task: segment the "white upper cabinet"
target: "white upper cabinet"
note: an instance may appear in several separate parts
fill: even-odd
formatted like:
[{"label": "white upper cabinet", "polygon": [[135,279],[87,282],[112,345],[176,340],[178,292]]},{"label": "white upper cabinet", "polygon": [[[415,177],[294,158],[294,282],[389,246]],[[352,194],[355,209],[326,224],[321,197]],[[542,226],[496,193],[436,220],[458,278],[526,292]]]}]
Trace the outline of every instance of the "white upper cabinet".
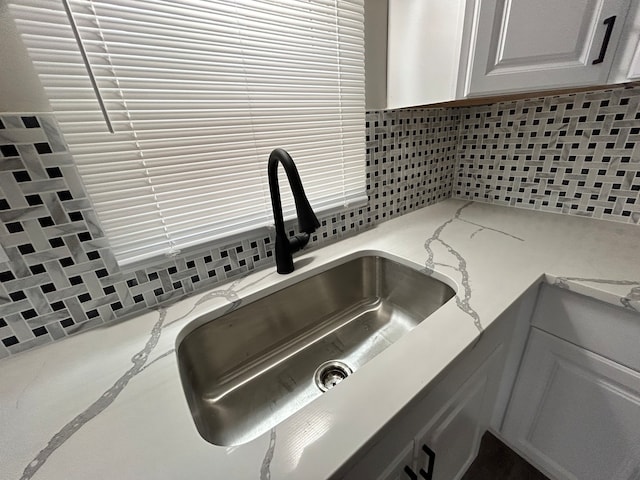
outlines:
[{"label": "white upper cabinet", "polygon": [[640,2],[636,0],[632,0],[627,19],[622,31],[622,36],[608,80],[609,84],[640,80]]},{"label": "white upper cabinet", "polygon": [[395,108],[448,101],[456,98],[456,93],[463,39],[463,30],[466,0],[389,0],[387,58],[387,108]]},{"label": "white upper cabinet", "polygon": [[627,80],[640,80],[640,39],[637,44],[632,62],[629,70]]},{"label": "white upper cabinet", "polygon": [[[386,108],[396,108],[446,102],[468,98],[596,85],[605,85],[640,79],[640,0],[388,0],[387,49],[376,48],[376,52],[368,52],[368,56],[387,53],[386,78],[381,75],[367,77],[370,87],[386,85]],[[380,22],[370,38],[385,34]],[[372,10],[377,0],[365,7]]]},{"label": "white upper cabinet", "polygon": [[470,59],[465,92],[468,97],[509,92],[550,89],[577,86],[606,84],[611,66],[621,35],[630,0],[477,0],[474,15]]}]

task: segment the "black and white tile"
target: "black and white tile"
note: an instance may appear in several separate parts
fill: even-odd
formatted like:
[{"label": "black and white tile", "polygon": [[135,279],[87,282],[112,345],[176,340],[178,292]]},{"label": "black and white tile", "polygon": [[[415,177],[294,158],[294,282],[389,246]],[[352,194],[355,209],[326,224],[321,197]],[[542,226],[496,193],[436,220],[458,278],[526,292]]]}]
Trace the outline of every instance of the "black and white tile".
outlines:
[{"label": "black and white tile", "polygon": [[[640,224],[640,86],[561,95],[461,108],[433,109],[423,108],[368,112],[366,118],[367,204],[320,217],[321,226],[312,237],[310,248],[343,238],[384,221],[451,197]],[[0,356],[5,357],[174,300],[257,269],[273,266],[273,233],[266,230],[187,252],[175,258],[148,262],[136,269],[120,269],[115,259],[52,114],[2,114],[0,118]]]},{"label": "black and white tile", "polygon": [[639,224],[640,218],[640,86],[560,95],[498,103],[487,106],[478,106],[461,109],[460,114],[458,161],[454,196],[503,205]]},{"label": "black and white tile", "polygon": [[[213,244],[168,260],[149,263],[138,269],[120,269],[111,251],[70,154],[51,114],[0,115],[0,246],[0,358],[51,342],[113,320],[127,317],[228,280],[255,269],[272,266],[274,238],[271,233],[249,234],[233,241]],[[321,217],[321,226],[312,237],[310,247],[337,240],[388,219],[450,197],[453,177],[459,117],[452,111],[417,109],[367,113],[367,204]]]}]

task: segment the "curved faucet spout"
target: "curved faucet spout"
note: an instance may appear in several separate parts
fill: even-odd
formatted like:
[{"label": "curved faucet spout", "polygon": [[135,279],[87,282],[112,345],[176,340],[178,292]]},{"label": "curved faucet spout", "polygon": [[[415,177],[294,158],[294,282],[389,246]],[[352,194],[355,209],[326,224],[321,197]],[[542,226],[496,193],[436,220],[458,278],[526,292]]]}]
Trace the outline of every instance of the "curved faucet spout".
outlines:
[{"label": "curved faucet spout", "polygon": [[[308,243],[310,234],[318,228],[320,224],[308,201],[296,166],[289,154],[283,149],[278,148],[271,152],[268,163],[268,175],[271,199],[276,232],[275,256],[278,273],[285,274],[290,273],[294,270],[292,254],[302,248]],[[285,231],[280,192],[277,172],[279,163],[284,167],[294,198],[299,228],[303,232],[289,239]]]}]

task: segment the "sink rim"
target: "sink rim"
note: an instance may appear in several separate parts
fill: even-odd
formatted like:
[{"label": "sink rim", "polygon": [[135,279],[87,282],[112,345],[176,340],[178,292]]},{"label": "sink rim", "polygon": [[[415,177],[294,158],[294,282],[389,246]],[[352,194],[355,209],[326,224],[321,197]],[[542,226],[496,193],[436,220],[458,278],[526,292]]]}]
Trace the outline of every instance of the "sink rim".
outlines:
[{"label": "sink rim", "polygon": [[[246,313],[250,312],[250,317],[255,323],[256,314],[259,318],[262,314],[259,307],[258,311],[251,312],[251,310],[246,311],[245,315],[233,313],[238,310],[244,310],[244,308],[256,308],[256,307],[249,307],[250,305],[258,303],[266,297],[281,292],[302,283],[306,283],[305,281],[317,276],[323,276],[326,273],[334,276],[333,280],[340,284],[340,277],[335,277],[336,273],[343,270],[337,270],[335,274],[330,270],[339,269],[344,266],[345,268],[351,268],[346,266],[357,261],[356,265],[369,265],[374,262],[373,265],[380,266],[381,260],[383,266],[385,261],[397,265],[396,267],[389,267],[398,272],[398,267],[413,271],[411,274],[405,270],[401,277],[394,279],[400,283],[398,285],[404,285],[403,288],[408,288],[408,292],[412,292],[408,297],[404,293],[405,297],[403,301],[408,301],[408,305],[412,304],[414,295],[417,302],[427,302],[427,303],[417,303],[426,307],[426,310],[420,311],[420,309],[414,312],[413,320],[409,323],[414,324],[400,336],[395,335],[394,330],[388,330],[391,335],[389,338],[384,334],[378,337],[378,343],[382,340],[384,344],[384,339],[396,337],[395,340],[387,340],[387,346],[382,346],[382,350],[376,352],[376,346],[370,351],[374,354],[366,354],[363,358],[364,360],[352,370],[349,368],[349,373],[345,377],[360,369],[402,337],[409,336],[405,334],[430,317],[437,310],[447,305],[457,295],[458,285],[452,279],[438,272],[434,272],[425,268],[415,262],[409,261],[406,258],[388,254],[387,252],[372,251],[372,250],[361,250],[335,258],[315,268],[311,268],[293,277],[290,280],[273,283],[269,286],[273,288],[256,288],[255,285],[261,282],[248,283],[250,293],[241,299],[241,301],[227,301],[228,303],[224,306],[210,310],[210,312],[200,312],[198,316],[188,324],[184,326],[177,339],[175,353],[178,358],[180,377],[181,377],[182,390],[183,390],[188,401],[189,409],[200,435],[207,442],[222,447],[237,446],[248,443],[260,437],[267,431],[260,431],[264,427],[265,419],[256,417],[248,411],[242,414],[242,408],[239,411],[241,415],[228,426],[219,423],[219,420],[215,419],[221,414],[215,413],[212,418],[214,419],[209,421],[198,420],[202,418],[202,412],[210,411],[212,407],[215,410],[225,412],[226,410],[235,411],[238,410],[228,405],[226,407],[222,404],[222,411],[219,406],[209,406],[211,391],[203,390],[200,388],[202,385],[206,386],[209,382],[206,379],[212,372],[204,376],[198,374],[199,380],[191,379],[187,381],[186,378],[191,377],[192,374],[187,372],[198,372],[207,373],[207,366],[210,362],[206,359],[213,360],[214,357],[209,358],[210,354],[206,354],[206,351],[201,351],[201,354],[204,353],[204,364],[199,355],[193,356],[193,352],[197,353],[198,349],[211,348],[212,344],[206,340],[195,340],[195,344],[191,341],[187,345],[185,342],[194,331],[209,324],[212,324],[221,317],[232,315],[232,318],[242,321],[245,318]],[[295,369],[291,372],[292,377],[288,373],[282,378],[285,378],[286,382],[278,381],[272,384],[276,385],[281,383],[281,388],[284,386],[284,389],[289,390],[289,393],[294,394],[295,396],[291,397],[293,400],[287,400],[294,408],[292,411],[290,408],[279,408],[272,425],[266,425],[271,429],[292,416],[294,416],[310,402],[313,403],[309,396],[308,386],[305,386],[297,394],[290,390],[291,385],[305,385],[307,382],[303,381],[304,375],[301,378],[300,372]],[[436,294],[436,298],[431,297],[431,294],[424,297],[420,294],[421,290],[416,290],[412,285],[430,288],[429,283],[425,284],[418,277],[423,277],[426,282],[436,282],[442,286],[436,287],[436,292],[443,288],[448,290],[448,293]],[[388,286],[384,288],[387,293],[383,295],[393,295],[393,291],[399,292],[401,291],[394,287],[395,283],[387,284]],[[368,275],[360,279],[350,278],[348,273],[346,276],[350,280],[357,280],[359,284],[364,281],[363,285],[373,285],[366,279],[371,278]],[[238,355],[233,353],[234,349],[224,348],[221,351],[228,351],[228,354],[223,354],[228,356],[228,360],[234,361],[234,357],[228,355]],[[261,387],[265,392],[271,392],[271,387],[266,384]],[[240,353],[238,358],[243,358],[252,351],[249,348],[244,354]],[[246,402],[242,399],[236,399],[242,406],[244,403],[250,404],[251,401]],[[220,327],[213,327],[219,330],[218,335],[225,333],[226,330],[220,331]],[[227,394],[227,387],[221,390],[221,393]],[[274,397],[274,402],[283,395],[280,394]],[[379,271],[379,267],[374,267],[376,272],[376,279]],[[345,300],[352,301],[356,299],[343,297]],[[377,293],[378,283],[373,283]],[[309,344],[305,349],[315,344],[315,341]],[[330,392],[321,389],[326,396]],[[323,291],[322,285],[315,285]],[[344,326],[351,324],[351,320],[344,324]],[[222,433],[221,437],[217,432],[230,432],[230,433]],[[286,332],[284,330],[276,335],[281,335]],[[331,347],[321,347],[330,351]],[[215,372],[215,367],[213,373],[215,377],[219,372]],[[269,276],[263,277],[261,280],[266,280]],[[365,327],[365,332],[369,331],[369,327]],[[265,380],[259,380],[258,386]],[[339,340],[336,345],[343,345]],[[248,345],[253,345],[254,348],[257,346],[250,342]],[[340,347],[337,347],[337,351],[342,352]],[[402,325],[404,320],[400,320],[401,323],[396,325]],[[236,402],[231,399],[233,406]],[[282,294],[280,294],[280,301],[282,301]],[[290,378],[293,384],[289,385]],[[336,358],[349,358],[337,356]],[[354,320],[361,316],[353,317]],[[244,380],[239,385],[245,384]],[[385,284],[388,280],[382,280]],[[224,327],[226,324],[218,324]],[[207,338],[199,336],[195,338]],[[251,395],[246,398],[254,398]],[[258,325],[253,326],[260,329]],[[301,398],[303,403],[299,404]],[[442,296],[438,301],[437,297]],[[320,351],[315,352],[316,356]],[[396,313],[392,315],[396,318]],[[341,327],[336,329],[336,333]],[[319,396],[314,399],[319,400]],[[296,402],[300,405],[296,407]],[[324,356],[321,352],[320,357]],[[186,370],[183,370],[183,364]],[[401,313],[400,319],[403,318]],[[385,274],[385,278],[389,278]],[[229,400],[225,400],[228,404]],[[434,304],[434,299],[437,303]],[[406,327],[401,327],[401,330]],[[281,362],[274,364],[274,366]],[[197,366],[199,364],[204,366]],[[274,415],[276,412],[272,411]],[[295,390],[298,391],[296,386]],[[284,399],[287,395],[283,396]],[[379,345],[375,343],[373,345]],[[313,349],[309,351],[313,352]],[[317,383],[314,386],[317,387]],[[231,389],[235,390],[235,387]],[[224,419],[224,415],[221,418]]]},{"label": "sink rim", "polygon": [[[423,273],[449,286],[454,292],[453,296],[439,308],[442,308],[456,298],[460,290],[459,284],[452,278],[436,269],[427,271],[425,266],[398,255],[375,249],[364,249],[334,258],[315,267],[312,262],[290,274],[284,275],[277,274],[273,265],[268,268],[273,269],[272,274],[278,276],[277,281],[273,283],[249,292],[245,295],[238,296],[238,303],[233,310],[252,303],[295,284],[322,273],[342,264],[362,257],[373,256],[392,261]],[[230,312],[229,307],[234,303],[226,300],[224,304],[215,306],[209,309],[199,309],[196,317],[188,320],[175,337],[174,348],[176,356],[179,348],[184,339],[192,332],[201,326],[217,319]],[[231,283],[233,279],[207,291],[210,292],[218,290],[221,286]],[[254,270],[251,274],[261,273],[266,270]],[[297,259],[314,257],[301,256]],[[189,314],[195,313],[192,310]],[[313,255],[313,251],[308,255]]]}]

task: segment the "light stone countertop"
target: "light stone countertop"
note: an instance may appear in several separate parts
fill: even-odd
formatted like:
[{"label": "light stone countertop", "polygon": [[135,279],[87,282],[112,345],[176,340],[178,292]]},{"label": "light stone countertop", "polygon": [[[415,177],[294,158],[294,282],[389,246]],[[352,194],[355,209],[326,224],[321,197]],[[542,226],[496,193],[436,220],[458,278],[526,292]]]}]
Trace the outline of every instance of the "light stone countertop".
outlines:
[{"label": "light stone countertop", "polygon": [[[389,221],[363,233],[296,257],[296,272],[286,276],[275,274],[275,268],[259,271],[209,291],[127,321],[113,324],[0,361],[0,479],[261,479],[325,479],[333,473],[445,367],[530,286],[541,279],[640,313],[640,230],[638,226],[454,200],[448,200]],[[232,302],[236,307],[306,277],[323,265],[359,251],[381,252],[427,269],[457,289],[457,296],[340,385],[254,441],[235,447],[216,447],[202,439],[195,428],[181,387],[174,348],[179,331],[201,314],[226,312]],[[378,377],[383,374],[386,384],[383,392],[378,387]]]}]

